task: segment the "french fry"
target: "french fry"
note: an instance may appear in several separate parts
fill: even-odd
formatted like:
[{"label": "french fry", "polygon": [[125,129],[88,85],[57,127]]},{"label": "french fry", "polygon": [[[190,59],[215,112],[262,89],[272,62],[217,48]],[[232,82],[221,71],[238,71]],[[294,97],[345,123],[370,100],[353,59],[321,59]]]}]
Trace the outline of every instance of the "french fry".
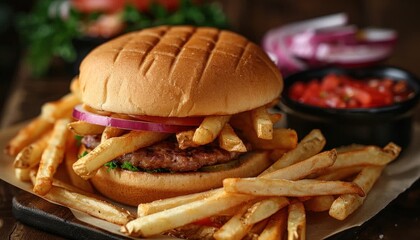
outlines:
[{"label": "french fry", "polygon": [[328,168],[327,172],[333,172],[338,169],[359,166],[367,166],[371,165],[378,166],[383,166],[389,163],[398,157],[398,155],[401,150],[401,148],[393,143],[391,143],[386,146],[383,149],[375,146],[369,146],[359,149],[359,148],[352,151],[348,151],[338,154],[336,161],[333,166]]},{"label": "french fry", "polygon": [[[366,196],[358,196],[354,194],[346,194],[338,197],[333,203],[329,211],[329,215],[334,218],[339,220],[343,220],[356,210],[362,205],[364,201]],[[384,168],[383,166],[372,166],[368,167],[365,167],[357,176],[353,181],[353,182],[361,187],[366,194],[369,192],[374,184],[380,176]]]},{"label": "french fry", "polygon": [[215,239],[242,239],[249,231],[253,226],[253,225],[266,219],[281,209],[289,204],[289,202],[286,198],[280,197],[271,197],[273,198],[268,198],[255,203],[250,206],[249,205],[245,205],[244,209],[234,216],[214,234]]},{"label": "french fry", "polygon": [[93,216],[107,221],[119,225],[123,225],[125,224],[134,218],[131,213],[124,209],[116,206],[110,203],[93,197],[70,191],[60,187],[53,186],[50,190],[44,197],[52,201],[66,206],[86,213]]},{"label": "french fry", "polygon": [[[130,212],[125,209],[116,206],[108,202],[103,200],[91,193],[85,192],[81,189],[77,188],[72,185],[62,182],[56,179],[53,179],[53,185],[49,191],[43,197],[49,200],[68,207],[74,209],[78,210],[103,220],[119,225],[123,225],[130,221],[134,219],[134,217]],[[36,181],[37,170],[33,168],[34,169],[30,169],[30,179],[34,185]]]},{"label": "french fry", "polygon": [[245,236],[246,236],[248,231],[251,229],[252,225],[248,224],[245,224],[242,220],[243,216],[252,205],[252,203],[248,203],[243,206],[242,207],[236,214],[217,231],[214,233],[213,237],[217,240],[232,240],[241,239]]},{"label": "french fry", "polygon": [[89,182],[83,179],[74,172],[72,167],[74,163],[78,160],[78,150],[75,138],[73,134],[69,134],[67,140],[66,150],[64,159],[67,172],[69,176],[71,183],[78,188],[79,188],[87,192],[93,192],[93,188]]},{"label": "french fry", "polygon": [[31,169],[29,168],[14,168],[15,176],[18,180],[26,182],[31,181],[30,174]]},{"label": "french fry", "polygon": [[287,150],[294,149],[297,145],[297,134],[295,130],[291,129],[279,128],[277,128],[273,130],[273,136],[271,140],[261,139],[257,137],[254,135],[247,135],[246,138],[252,145],[255,149],[267,150],[280,149],[289,149]]},{"label": "french fry", "polygon": [[[122,129],[109,126],[107,126],[103,131],[101,137],[101,142],[103,142],[106,140],[111,138],[120,136],[127,132],[127,130]],[[129,116],[120,114],[116,114],[114,113],[115,114],[110,114],[111,117],[123,119],[130,119],[130,117]]]},{"label": "french fry", "polygon": [[248,234],[253,226],[258,223],[266,219],[281,209],[289,204],[289,202],[286,198],[280,197],[273,197],[262,200],[251,205],[245,205],[243,209],[234,216],[214,234],[215,239],[241,239]]},{"label": "french fry", "polygon": [[291,165],[298,162],[311,157],[321,151],[325,145],[326,141],[322,134],[318,129],[313,130],[300,141],[295,148],[282,155],[282,157],[263,172],[262,175]]},{"label": "french fry", "polygon": [[269,217],[281,209],[289,204],[289,202],[287,198],[281,197],[271,197],[266,199],[265,199],[258,202],[252,205],[245,214],[242,221],[246,224],[252,225],[260,221]]},{"label": "french fry", "polygon": [[264,139],[268,139],[268,140],[273,138],[273,124],[265,106],[264,106],[251,110],[252,123],[254,128],[254,129],[257,134],[258,138]]},{"label": "french fry", "polygon": [[297,202],[292,203],[289,205],[288,212],[288,222],[287,226],[288,234],[288,240],[302,240],[306,239],[306,216],[304,206],[302,203],[297,201]]},{"label": "french fry", "polygon": [[309,196],[332,195],[351,193],[357,194],[360,196],[364,196],[363,190],[356,184],[351,182],[333,181],[307,180],[301,180],[293,181],[282,179],[268,179],[259,177],[261,178],[230,178],[224,179],[223,184],[224,190],[229,193],[236,193],[249,194],[255,196],[279,196],[298,197]]},{"label": "french fry", "polygon": [[106,140],[111,138],[120,136],[125,133],[125,130],[123,129],[112,127],[106,127],[103,131],[101,137],[101,142],[107,141]]},{"label": "french fry", "polygon": [[215,239],[211,236],[219,229],[216,227],[203,225],[195,224],[188,224],[190,225],[183,226],[175,229],[169,230],[170,231],[164,233],[164,235],[168,235],[172,237],[179,237],[182,239],[186,237],[184,233],[186,233],[188,239],[197,239],[195,240],[204,239]]},{"label": "french fry", "polygon": [[219,145],[221,148],[231,152],[246,152],[247,150],[246,146],[244,144],[241,139],[237,136],[232,127],[227,123],[226,123],[222,129],[219,135]]},{"label": "french fry", "polygon": [[301,179],[309,175],[317,172],[333,165],[337,157],[337,154],[335,149],[331,150],[322,152],[307,159],[297,163],[284,168],[281,168],[272,172],[260,175],[262,178],[275,179],[281,179],[296,180]]},{"label": "french fry", "polygon": [[81,136],[92,135],[96,135],[100,134],[104,131],[105,127],[103,126],[97,125],[82,121],[76,121],[68,124],[68,128],[76,135]]},{"label": "french fry", "polygon": [[[86,192],[81,189],[76,187],[71,184],[61,181],[55,178],[53,178],[52,186],[63,188],[70,191],[80,193],[86,195],[95,196],[91,193]],[[37,172],[39,170],[36,168],[31,168],[29,173],[30,181],[31,181],[33,185],[35,185]]]},{"label": "french fry", "polygon": [[306,201],[303,202],[306,210],[316,212],[328,211],[330,208],[335,199],[333,196],[329,195],[324,195],[326,196],[316,196],[312,197]]},{"label": "french fry", "polygon": [[272,113],[270,114],[269,115],[270,119],[273,124],[273,125],[280,121],[282,117],[282,114],[278,113]]},{"label": "french fry", "polygon": [[143,203],[138,205],[137,213],[138,217],[142,217],[148,215],[178,206],[189,203],[206,198],[215,194],[219,192],[220,193],[222,189],[216,189],[208,191],[207,191],[203,193],[200,193],[185,195],[180,196],[166,199],[157,200],[149,203]]},{"label": "french fry", "polygon": [[49,139],[51,135],[49,131],[40,138],[34,142],[24,148],[19,152],[14,161],[14,166],[15,168],[28,169],[33,167],[39,164],[43,152],[47,146],[48,139]]},{"label": "french fry", "polygon": [[285,237],[287,221],[287,211],[284,207],[283,209],[279,211],[270,217],[268,222],[265,228],[261,233],[258,238],[258,240],[275,240],[284,239]]},{"label": "french fry", "polygon": [[199,145],[193,142],[194,130],[189,130],[187,131],[183,131],[176,134],[176,138],[180,149],[186,149],[190,147],[196,147]]},{"label": "french fry", "polygon": [[193,142],[197,144],[198,145],[204,145],[209,143],[213,141],[219,134],[223,127],[229,120],[231,116],[227,115],[229,116],[212,116],[206,117],[197,129],[195,130],[193,138]]},{"label": "french fry", "polygon": [[53,123],[54,122],[61,118],[68,117],[70,117],[72,110],[76,105],[80,103],[80,99],[75,95],[71,93],[70,93],[57,100],[57,101],[45,103],[42,107],[41,114],[41,118]]},{"label": "french fry", "polygon": [[48,131],[52,128],[53,124],[46,120],[40,117],[37,117],[19,131],[17,135],[13,138],[10,141],[6,147],[5,151],[10,155],[15,156],[25,147],[38,139]]},{"label": "french fry", "polygon": [[362,170],[362,167],[349,167],[347,168],[343,168],[335,170],[335,171],[324,174],[317,177],[316,179],[321,180],[329,181],[334,180],[342,180],[352,176],[358,173]]},{"label": "french fry", "polygon": [[[238,213],[243,205],[238,205],[238,206],[230,208],[222,212],[218,213],[219,216],[226,216],[231,217]],[[224,191],[222,190],[224,189],[220,188],[216,190],[220,190]],[[252,201],[256,199],[256,198],[252,199],[250,200]]]},{"label": "french fry", "polygon": [[241,138],[245,139],[249,142],[257,149],[267,150],[280,149],[287,149],[289,150],[295,148],[297,144],[297,134],[294,130],[290,129],[279,128],[273,129],[273,135],[272,139],[262,139],[258,137],[256,132],[253,126],[251,112],[246,112],[242,113],[233,115],[229,123],[231,124],[233,128],[239,130],[238,134]]},{"label": "french fry", "polygon": [[186,225],[186,224],[194,222],[204,218],[216,215],[226,210],[240,205],[252,199],[252,196],[237,194],[229,194],[221,191],[211,196],[197,201],[196,201],[159,212],[136,219],[128,223],[121,228],[121,232],[125,233],[132,236],[141,236],[146,237],[155,235],[171,229]]},{"label": "french fry", "polygon": [[94,149],[86,155],[74,163],[73,168],[74,172],[78,175],[84,179],[88,179],[96,174],[96,171],[106,163],[123,154],[131,152],[143,147],[149,146],[167,137],[169,135],[162,133],[142,131],[133,131],[121,136],[108,139],[100,144]]},{"label": "french fry", "polygon": [[338,153],[342,153],[350,151],[359,150],[365,148],[363,147],[367,147],[365,145],[355,144],[349,144],[351,145],[342,146],[338,147],[337,150]]},{"label": "french fry", "polygon": [[71,121],[68,119],[59,119],[55,124],[50,138],[49,138],[47,146],[42,155],[33,190],[36,194],[45,195],[49,191],[52,186],[53,177],[59,165],[62,161],[64,156],[65,145],[68,133],[67,124]]}]

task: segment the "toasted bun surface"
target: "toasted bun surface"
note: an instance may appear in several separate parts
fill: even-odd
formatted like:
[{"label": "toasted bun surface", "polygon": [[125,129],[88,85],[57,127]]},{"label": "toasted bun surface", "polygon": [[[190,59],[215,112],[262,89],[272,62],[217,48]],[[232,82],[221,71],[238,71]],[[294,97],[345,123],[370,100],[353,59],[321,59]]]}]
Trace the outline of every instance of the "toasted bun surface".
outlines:
[{"label": "toasted bun surface", "polygon": [[212,28],[181,26],[171,27],[163,26],[126,34],[99,46],[88,55],[81,64],[79,77],[83,102],[95,109],[119,113],[169,117],[178,117],[233,114],[253,109],[268,103],[280,95],[282,88],[282,78],[277,68],[260,47],[237,34]]},{"label": "toasted bun surface", "polygon": [[137,206],[140,203],[148,202],[160,199],[193,193],[204,191],[222,186],[223,179],[230,177],[247,177],[256,176],[268,167],[271,163],[267,152],[261,152],[257,153],[249,153],[241,157],[241,164],[234,168],[225,171],[209,172],[177,173],[155,173],[135,172],[124,170],[119,170],[115,169],[109,171],[103,166],[91,180],[92,183],[99,192],[113,200],[133,206]]}]

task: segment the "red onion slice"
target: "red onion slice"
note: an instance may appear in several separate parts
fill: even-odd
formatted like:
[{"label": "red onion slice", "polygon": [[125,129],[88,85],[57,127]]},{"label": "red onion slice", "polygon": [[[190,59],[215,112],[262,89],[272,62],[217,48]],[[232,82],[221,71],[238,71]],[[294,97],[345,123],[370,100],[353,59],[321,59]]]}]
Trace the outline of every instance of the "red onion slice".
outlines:
[{"label": "red onion slice", "polygon": [[314,67],[330,64],[345,66],[364,66],[376,63],[386,59],[391,54],[394,49],[397,38],[397,33],[393,30],[387,29],[369,28],[360,30],[351,25],[345,25],[347,22],[347,17],[344,13],[340,13],[285,25],[270,31],[264,36],[263,43],[263,47],[268,54],[277,61],[277,65],[285,76],[292,73]]},{"label": "red onion slice", "polygon": [[352,66],[360,65],[364,65],[373,63],[378,62],[387,58],[391,53],[393,49],[392,47],[384,45],[368,46],[370,45],[361,45],[349,46],[325,44],[321,44],[318,48],[314,58],[321,62]]},{"label": "red onion slice", "polygon": [[372,64],[386,59],[392,52],[396,43],[397,35],[395,31],[387,29],[379,29],[369,28],[371,29],[358,30],[352,26],[344,26],[342,27],[325,29],[311,30],[296,34],[291,39],[290,51],[296,56],[307,61],[311,65],[318,64],[334,64],[344,66],[362,66]]},{"label": "red onion slice", "polygon": [[338,13],[340,14],[335,14],[290,24],[274,29],[268,32],[264,37],[262,45],[265,51],[272,55],[276,56],[278,61],[277,66],[281,69],[283,74],[286,75],[290,74],[294,72],[306,69],[307,67],[306,63],[300,60],[291,52],[289,48],[288,39],[294,35],[309,29],[315,29],[332,27],[344,25],[347,21],[347,16],[343,13]]},{"label": "red onion slice", "polygon": [[99,115],[94,113],[89,112],[83,109],[82,105],[77,105],[73,110],[72,116],[76,119],[82,121],[88,122],[94,124],[105,126],[109,126],[128,130],[132,130],[151,131],[156,132],[175,133],[183,131],[189,130],[193,127],[189,126],[171,125],[167,124],[151,122],[134,120],[130,120]]}]

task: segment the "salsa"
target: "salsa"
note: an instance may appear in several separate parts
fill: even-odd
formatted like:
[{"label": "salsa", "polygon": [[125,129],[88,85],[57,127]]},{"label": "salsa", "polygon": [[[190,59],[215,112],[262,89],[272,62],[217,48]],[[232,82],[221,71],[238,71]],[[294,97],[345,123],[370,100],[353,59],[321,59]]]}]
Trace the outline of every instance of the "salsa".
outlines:
[{"label": "salsa", "polygon": [[349,76],[333,74],[329,74],[321,79],[314,79],[307,82],[299,81],[295,82],[289,89],[288,94],[291,99],[306,104],[320,107],[333,108],[370,108],[387,106],[404,101],[410,98],[414,95],[414,91],[409,86],[406,81],[398,81],[386,78],[355,79]]}]

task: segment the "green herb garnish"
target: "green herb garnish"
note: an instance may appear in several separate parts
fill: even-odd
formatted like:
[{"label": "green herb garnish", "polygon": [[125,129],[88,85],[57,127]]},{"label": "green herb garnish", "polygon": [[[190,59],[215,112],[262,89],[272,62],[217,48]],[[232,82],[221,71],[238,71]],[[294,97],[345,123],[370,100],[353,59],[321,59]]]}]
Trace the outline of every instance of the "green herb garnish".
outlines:
[{"label": "green herb garnish", "polygon": [[136,172],[141,171],[149,173],[165,173],[170,172],[169,170],[162,168],[150,170],[145,169],[141,169],[137,167],[132,165],[130,162],[126,161],[121,164],[117,161],[113,160],[115,161],[111,161],[103,165],[106,167],[107,167],[107,171],[113,170],[119,168],[126,170],[132,171]]},{"label": "green herb garnish", "polygon": [[89,152],[85,151],[77,157],[79,158],[79,159],[87,155],[88,153]]},{"label": "green herb garnish", "polygon": [[[78,56],[74,44],[74,40],[83,38],[84,34],[83,30],[86,23],[92,22],[100,17],[102,13],[97,12],[89,13],[83,13],[71,7],[68,13],[63,17],[59,10],[60,6],[65,1],[61,0],[39,0],[30,14],[21,15],[18,19],[17,25],[25,45],[28,46],[28,50],[27,59],[32,69],[33,74],[39,76],[45,74],[48,69],[53,57],[59,57],[68,62],[74,62]],[[195,4],[190,0],[181,0],[178,10],[173,11],[169,11],[157,1],[150,4],[147,12],[141,12],[129,4],[122,10],[121,15],[122,20],[126,26],[125,32],[161,25],[182,25],[211,26],[221,28],[227,28],[227,21],[225,15],[217,3],[211,3]]]},{"label": "green herb garnish", "polygon": [[139,171],[139,169],[131,164],[130,162],[126,161],[122,163],[120,167],[123,169],[131,171]]},{"label": "green herb garnish", "polygon": [[76,146],[79,147],[81,146],[81,141],[83,137],[83,136],[78,135],[74,135],[74,137],[76,141]]},{"label": "green herb garnish", "polygon": [[106,163],[105,162],[104,166],[107,167],[107,171],[109,172],[109,171],[117,168],[118,166],[117,162],[113,161],[111,161]]}]

